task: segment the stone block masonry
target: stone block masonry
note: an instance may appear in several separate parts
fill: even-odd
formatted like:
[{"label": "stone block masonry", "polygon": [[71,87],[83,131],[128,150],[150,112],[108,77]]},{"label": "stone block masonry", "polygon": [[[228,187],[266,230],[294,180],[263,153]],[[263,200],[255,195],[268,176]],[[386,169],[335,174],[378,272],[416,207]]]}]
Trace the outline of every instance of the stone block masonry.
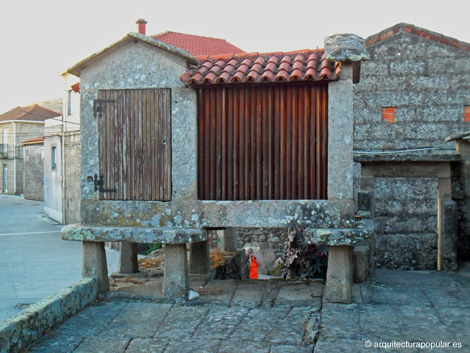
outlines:
[{"label": "stone block masonry", "polygon": [[[355,149],[366,150],[410,148],[415,147],[453,147],[444,141],[450,134],[468,129],[468,124],[464,120],[464,105],[469,105],[470,95],[470,77],[469,72],[470,52],[404,31],[399,29],[398,33],[369,45],[368,49],[371,61],[362,64],[361,82],[354,86]],[[382,122],[382,107],[395,107],[395,123]]]},{"label": "stone block masonry", "polygon": [[97,289],[96,280],[89,278],[85,278],[74,285],[64,289],[49,297],[29,307],[22,312],[6,320],[0,322],[0,352],[5,353],[16,352],[25,348],[32,342],[42,337],[43,333],[50,330],[89,305],[97,299]]}]

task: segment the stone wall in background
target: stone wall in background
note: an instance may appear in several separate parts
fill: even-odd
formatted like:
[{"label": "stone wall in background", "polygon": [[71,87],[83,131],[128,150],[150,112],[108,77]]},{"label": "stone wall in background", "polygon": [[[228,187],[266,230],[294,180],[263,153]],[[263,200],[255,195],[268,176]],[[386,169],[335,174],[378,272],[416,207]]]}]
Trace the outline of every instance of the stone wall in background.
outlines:
[{"label": "stone wall in background", "polygon": [[[404,149],[439,148],[438,153],[455,153],[455,142],[445,142],[445,138],[457,132],[470,130],[470,122],[464,122],[464,108],[470,104],[470,53],[468,45],[411,25],[399,24],[366,39],[370,61],[361,64],[361,81],[354,86],[354,151],[391,151]],[[414,269],[428,269],[435,268],[437,233],[437,193],[436,180],[400,180],[394,179],[377,185],[377,209],[376,262],[379,267]],[[467,216],[470,204],[466,199],[452,194],[459,207],[459,248],[466,242],[470,234],[470,216]],[[383,108],[394,107],[394,122],[382,119]],[[357,163],[355,167],[355,197],[357,200],[358,180],[361,166]]]},{"label": "stone wall in background", "polygon": [[437,247],[437,178],[376,178],[375,200],[376,262],[377,267],[395,268],[419,270],[436,269]]},{"label": "stone wall in background", "polygon": [[272,228],[268,229],[264,228],[255,228],[249,229],[243,228],[245,229],[236,229],[237,241],[237,248],[242,249],[245,244],[251,243],[266,242],[271,245],[274,252],[276,258],[285,256],[287,251],[288,243],[288,228]]},{"label": "stone wall in background", "polygon": [[[371,61],[362,64],[360,83],[354,85],[354,113],[355,123],[354,136],[355,140],[354,145],[355,149],[371,150],[384,149],[396,149],[418,147],[443,147],[452,148],[455,144],[443,141],[454,132],[470,129],[470,122],[464,122],[464,106],[470,104],[470,53],[466,51],[401,30],[398,33],[368,46]],[[395,123],[382,122],[382,107],[395,107]]]},{"label": "stone wall in background", "polygon": [[43,154],[44,146],[41,142],[41,144],[24,145],[24,198],[29,200],[44,201],[44,171]]},{"label": "stone wall in background", "polygon": [[78,223],[80,222],[80,208],[81,190],[80,183],[81,161],[81,157],[80,132],[67,134],[65,137],[65,224]]}]

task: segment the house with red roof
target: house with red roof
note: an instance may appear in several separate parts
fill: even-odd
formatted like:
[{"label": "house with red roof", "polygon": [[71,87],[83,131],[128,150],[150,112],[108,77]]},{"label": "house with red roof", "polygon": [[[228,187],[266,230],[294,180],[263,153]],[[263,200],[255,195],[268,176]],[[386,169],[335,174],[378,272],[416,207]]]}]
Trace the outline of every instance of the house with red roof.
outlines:
[{"label": "house with red roof", "polygon": [[29,106],[14,108],[0,115],[0,173],[1,177],[0,188],[0,192],[19,195],[24,193],[24,161],[23,150],[21,146],[22,142],[35,138],[42,138],[44,135],[44,127],[46,119],[60,119],[61,113],[55,112],[38,104],[34,104]]}]

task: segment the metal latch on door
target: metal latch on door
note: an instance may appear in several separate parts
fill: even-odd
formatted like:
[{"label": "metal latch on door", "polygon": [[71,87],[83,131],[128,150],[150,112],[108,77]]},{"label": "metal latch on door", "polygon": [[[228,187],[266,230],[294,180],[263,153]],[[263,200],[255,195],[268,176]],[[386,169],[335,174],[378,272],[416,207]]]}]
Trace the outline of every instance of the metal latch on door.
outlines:
[{"label": "metal latch on door", "polygon": [[116,188],[110,189],[105,189],[104,186],[104,182],[102,174],[98,179],[98,175],[96,174],[95,173],[94,180],[94,191],[105,192],[117,192],[117,190]]}]

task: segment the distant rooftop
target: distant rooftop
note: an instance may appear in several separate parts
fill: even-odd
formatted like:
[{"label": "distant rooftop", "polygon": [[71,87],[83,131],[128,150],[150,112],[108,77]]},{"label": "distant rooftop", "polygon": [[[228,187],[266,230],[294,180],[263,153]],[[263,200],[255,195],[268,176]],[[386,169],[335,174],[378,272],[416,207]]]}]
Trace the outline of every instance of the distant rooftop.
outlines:
[{"label": "distant rooftop", "polygon": [[179,33],[170,31],[166,31],[162,33],[149,36],[150,37],[184,50],[194,56],[209,56],[229,53],[234,54],[241,54],[246,52],[223,39],[202,36]]},{"label": "distant rooftop", "polygon": [[5,121],[17,120],[30,121],[44,121],[47,119],[61,116],[63,114],[51,110],[41,106],[37,104],[32,105],[23,107],[17,107],[10,110],[0,115],[0,122]]}]

